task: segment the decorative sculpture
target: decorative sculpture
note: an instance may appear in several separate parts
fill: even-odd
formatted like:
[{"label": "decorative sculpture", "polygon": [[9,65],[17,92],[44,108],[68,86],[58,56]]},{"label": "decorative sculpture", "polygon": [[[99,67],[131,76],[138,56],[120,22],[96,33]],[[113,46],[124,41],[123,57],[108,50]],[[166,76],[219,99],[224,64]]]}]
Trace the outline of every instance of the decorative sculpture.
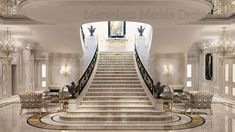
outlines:
[{"label": "decorative sculpture", "polygon": [[159,82],[158,81],[154,88],[155,93],[157,94],[157,98],[161,98],[161,96],[160,96],[163,91],[164,91],[165,85],[161,86],[161,83]]},{"label": "decorative sculpture", "polygon": [[140,34],[139,36],[143,36],[143,31],[144,33],[145,28],[143,28],[142,24],[139,29],[138,27],[137,29]]},{"label": "decorative sculpture", "polygon": [[68,92],[72,95],[71,98],[74,99],[76,98],[75,95],[77,92],[77,85],[76,87],[75,82],[71,82],[71,85],[66,85],[67,89],[68,87]]},{"label": "decorative sculpture", "polygon": [[95,28],[91,25],[89,29],[88,27],[89,33],[90,31],[90,36],[93,36],[94,32],[95,32],[96,28]]}]

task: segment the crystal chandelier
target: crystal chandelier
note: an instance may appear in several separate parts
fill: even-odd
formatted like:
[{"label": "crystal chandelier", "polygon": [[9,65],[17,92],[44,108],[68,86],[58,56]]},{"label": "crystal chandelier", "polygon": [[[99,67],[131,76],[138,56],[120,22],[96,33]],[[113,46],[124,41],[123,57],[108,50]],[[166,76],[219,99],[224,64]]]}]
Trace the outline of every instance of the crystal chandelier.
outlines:
[{"label": "crystal chandelier", "polygon": [[3,15],[17,14],[18,10],[18,5],[19,1],[17,0],[0,0],[0,14]]},{"label": "crystal chandelier", "polygon": [[15,44],[15,42],[12,38],[12,36],[8,28],[7,28],[6,32],[5,32],[3,37],[3,41],[0,42],[0,50],[1,54],[5,55],[8,59],[10,55],[17,52],[17,48]]},{"label": "crystal chandelier", "polygon": [[223,27],[223,29],[220,37],[218,42],[217,43],[217,44],[213,49],[215,53],[217,53],[224,58],[226,56],[233,54],[235,52],[235,48],[231,41],[231,38],[230,40],[229,35],[227,31],[226,32],[226,27]]}]

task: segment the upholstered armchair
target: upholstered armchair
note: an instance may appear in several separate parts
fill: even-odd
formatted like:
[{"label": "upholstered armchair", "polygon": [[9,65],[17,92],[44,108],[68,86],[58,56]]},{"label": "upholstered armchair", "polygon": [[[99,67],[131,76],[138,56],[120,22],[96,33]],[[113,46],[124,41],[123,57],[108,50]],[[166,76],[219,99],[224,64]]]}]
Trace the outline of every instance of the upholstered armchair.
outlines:
[{"label": "upholstered armchair", "polygon": [[21,107],[20,116],[22,113],[23,109],[39,109],[39,110],[41,114],[41,109],[44,108],[46,108],[47,111],[47,105],[46,101],[42,99],[42,97],[43,93],[25,93],[23,94],[18,95],[20,96]]},{"label": "upholstered armchair", "polygon": [[193,113],[193,109],[208,109],[210,110],[210,114],[212,114],[211,104],[213,96],[213,95],[208,93],[202,92],[192,91],[194,92],[190,91],[192,92],[186,92],[187,96],[187,103],[186,105],[191,109],[191,113]]}]

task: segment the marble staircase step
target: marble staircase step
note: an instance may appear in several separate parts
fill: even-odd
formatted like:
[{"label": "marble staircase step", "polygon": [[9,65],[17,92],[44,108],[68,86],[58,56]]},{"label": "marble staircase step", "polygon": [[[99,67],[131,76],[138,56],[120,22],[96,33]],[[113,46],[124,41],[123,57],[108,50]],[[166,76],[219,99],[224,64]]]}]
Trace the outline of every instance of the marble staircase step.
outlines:
[{"label": "marble staircase step", "polygon": [[123,80],[139,80],[139,78],[131,77],[111,77],[113,78],[107,77],[94,77],[93,79],[94,81],[101,80],[101,81],[106,80],[107,81],[118,80],[122,81]]},{"label": "marble staircase step", "polygon": [[97,74],[93,77],[138,77],[138,75],[136,74],[124,74],[126,75],[120,74],[98,74],[97,76]]},{"label": "marble staircase step", "polygon": [[132,56],[132,58],[134,54],[130,53],[132,54],[119,54],[121,53],[113,54],[106,54],[100,53],[99,56],[105,56],[103,57],[110,56],[114,57],[127,56]]},{"label": "marble staircase step", "polygon": [[100,56],[99,61],[127,61],[134,62],[134,61],[133,57],[126,57],[112,58],[105,57],[101,57]]},{"label": "marble staircase step", "polygon": [[129,74],[137,74],[137,72],[135,71],[96,71],[96,74],[126,74],[124,75]]},{"label": "marble staircase step", "polygon": [[104,61],[128,61],[135,62],[134,58],[132,57],[99,57],[99,60]]},{"label": "marble staircase step", "polygon": [[127,96],[129,97],[125,96],[87,96],[83,97],[84,102],[86,100],[98,100],[96,101],[101,100],[99,101],[104,100],[110,100],[125,101],[141,101],[148,100],[150,99],[146,96]]},{"label": "marble staircase step", "polygon": [[129,62],[134,63],[135,62],[134,59],[115,59],[117,60],[111,59],[99,59],[99,63],[117,63],[121,62],[122,63],[131,63]]},{"label": "marble staircase step", "polygon": [[119,66],[117,67],[126,66],[133,66],[134,68],[135,64],[136,63],[121,63],[123,62],[117,63],[112,63],[108,62],[106,63],[98,63],[98,67],[101,66]]},{"label": "marble staircase step", "polygon": [[97,71],[115,71],[119,72],[124,71],[136,71],[136,69],[134,68],[97,68]]},{"label": "marble staircase step", "polygon": [[109,81],[103,80],[105,81],[93,81],[92,84],[141,84],[141,82],[139,81],[121,81],[117,80],[115,81],[111,80],[113,81]]},{"label": "marble staircase step", "polygon": [[62,115],[61,114],[60,119],[64,120],[73,121],[156,121],[171,120],[172,118],[172,116],[160,115],[124,115],[118,116],[114,115],[110,115],[106,114],[108,115],[84,115],[86,116],[77,115],[79,116],[75,115],[71,116],[67,115]]},{"label": "marble staircase step", "polygon": [[90,88],[142,88],[142,85],[140,84],[92,84],[91,83]]},{"label": "marble staircase step", "polygon": [[111,53],[104,52],[100,52],[99,55],[111,55],[115,56],[128,55],[132,56],[135,55],[131,52],[124,53],[118,52],[109,52]]},{"label": "marble staircase step", "polygon": [[123,111],[129,110],[134,111],[149,110],[155,110],[155,108],[153,106],[149,105],[137,105],[133,106],[123,105],[88,105],[90,106],[86,105],[82,105],[78,107],[78,110],[84,111],[89,110],[103,110],[107,112],[115,110],[117,111],[122,110],[120,111],[125,110]]},{"label": "marble staircase step", "polygon": [[117,62],[119,61],[115,62],[110,62],[106,61],[108,62],[98,62],[98,66],[103,65],[114,65],[118,66],[123,65],[128,65],[126,66],[130,65],[134,65],[136,63],[132,62]]},{"label": "marble staircase step", "polygon": [[91,88],[87,90],[89,91],[87,92],[144,92],[144,89],[142,88],[110,88],[112,89],[108,88]]},{"label": "marble staircase step", "polygon": [[[114,111],[109,111],[109,113],[108,111],[109,115],[143,115],[141,114],[148,115],[172,115],[172,113],[163,111],[151,110],[144,110],[138,111],[134,110],[136,111],[129,110],[123,111],[124,110],[120,111],[112,110]],[[70,109],[66,110],[66,114],[73,115],[75,114],[80,115],[106,115],[107,113],[107,111],[99,110],[98,110],[82,111],[78,109],[76,110],[68,110]]]},{"label": "marble staircase step", "polygon": [[107,100],[99,101],[96,100],[92,101],[82,101],[82,105],[88,105],[86,106],[91,105],[126,105],[130,106],[141,105],[151,105],[151,102],[149,101],[123,101],[111,100]]},{"label": "marble staircase step", "polygon": [[106,68],[117,68],[128,69],[132,69],[136,67],[133,65],[130,66],[126,65],[127,66],[123,65],[125,66],[120,65],[114,66],[116,65],[98,65],[97,69],[103,68],[101,69]]},{"label": "marble staircase step", "polygon": [[134,55],[118,55],[120,56],[116,55],[99,55],[99,59],[113,60],[114,58],[114,60],[117,59],[132,59],[132,61],[134,57],[132,56]]},{"label": "marble staircase step", "polygon": [[87,92],[86,95],[89,96],[146,96],[146,93],[144,92]]}]

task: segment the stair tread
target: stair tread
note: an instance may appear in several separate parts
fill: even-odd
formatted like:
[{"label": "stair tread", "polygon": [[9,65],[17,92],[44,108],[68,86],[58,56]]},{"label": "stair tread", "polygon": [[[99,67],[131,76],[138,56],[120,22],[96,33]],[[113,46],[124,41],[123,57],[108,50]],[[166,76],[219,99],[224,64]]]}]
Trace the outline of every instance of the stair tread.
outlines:
[{"label": "stair tread", "polygon": [[[109,110],[108,112],[111,113],[134,113],[138,112],[143,113],[141,112],[150,113],[165,113],[165,112],[154,110],[143,110],[139,111],[127,110],[117,110],[119,111],[113,110]],[[78,110],[69,110],[69,109],[65,112],[76,113],[95,113],[93,112],[98,113],[108,113],[106,112],[108,111],[98,110],[91,110],[83,111],[76,109]]]},{"label": "stair tread", "polygon": [[[89,93],[111,93],[109,94],[114,93],[127,93],[125,92],[113,92],[107,91],[109,92],[86,92]],[[144,92],[127,92],[130,93],[146,93]]]},{"label": "stair tread", "polygon": [[137,106],[133,105],[134,106],[126,105],[91,105],[87,106],[85,105],[82,105],[78,106],[78,108],[87,107],[112,107],[113,109],[113,107],[117,108],[122,107],[120,108],[124,107],[128,108],[137,107],[152,107],[154,106],[146,105],[135,105]]},{"label": "stair tread", "polygon": [[[113,84],[116,86],[122,85],[120,86],[125,85],[131,85],[132,87],[133,84]],[[113,85],[111,84],[91,84],[94,85]],[[143,86],[139,84],[134,84],[135,87],[136,86]]]},{"label": "stair tread", "polygon": [[150,101],[140,101],[136,100],[128,101],[121,101],[113,100],[109,100],[101,101],[97,100],[93,101],[95,100],[89,101],[84,100],[81,102],[100,102],[104,103],[102,102],[106,103],[104,102],[113,103],[111,102],[120,103],[129,103],[142,102],[150,103]]},{"label": "stair tread", "polygon": [[113,89],[107,88],[96,88],[92,87],[94,88],[89,88],[88,91],[89,89],[94,90],[145,90],[142,88],[111,88]]},{"label": "stair tread", "polygon": [[[79,115],[73,115],[72,118],[153,118],[166,117],[166,115],[142,115],[144,114],[140,115],[141,114],[137,115],[108,115],[108,112],[107,115],[83,115],[85,116]],[[66,115],[62,115],[60,116],[66,117]],[[67,115],[67,117],[72,117],[69,115]],[[169,114],[168,116],[170,116]]]},{"label": "stair tread", "polygon": [[[100,96],[101,97],[97,96],[99,97],[95,96],[84,96],[87,97],[91,97],[104,98],[113,98],[111,97],[118,98],[124,98],[126,97],[124,96],[102,96],[104,97]],[[127,97],[125,98],[148,98],[148,96],[129,96]]]}]

